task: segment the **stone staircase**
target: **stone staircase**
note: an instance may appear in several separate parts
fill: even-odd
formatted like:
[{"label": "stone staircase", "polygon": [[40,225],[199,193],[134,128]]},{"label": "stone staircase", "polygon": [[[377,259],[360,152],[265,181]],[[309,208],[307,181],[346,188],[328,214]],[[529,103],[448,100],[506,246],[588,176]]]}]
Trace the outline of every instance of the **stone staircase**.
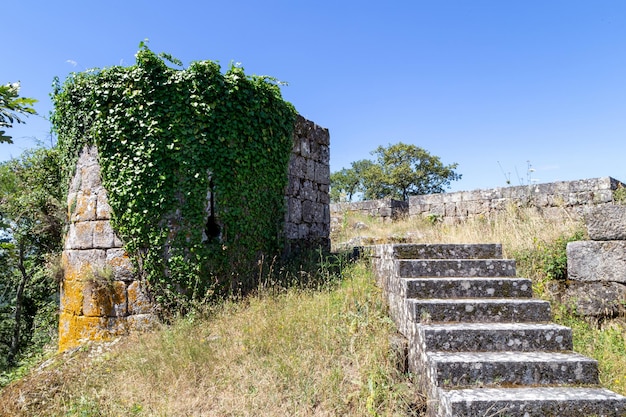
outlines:
[{"label": "stone staircase", "polygon": [[543,416],[576,417],[626,416],[626,398],[599,386],[597,362],[572,351],[572,329],[551,323],[550,303],[532,298],[532,287],[530,279],[516,278],[515,261],[502,259],[502,246],[495,244],[464,245],[450,244],[400,244],[370,246],[372,262],[378,281],[388,299],[391,317],[408,341],[409,369],[417,376],[421,390],[428,396],[427,417],[457,416],[497,416],[518,417]]}]

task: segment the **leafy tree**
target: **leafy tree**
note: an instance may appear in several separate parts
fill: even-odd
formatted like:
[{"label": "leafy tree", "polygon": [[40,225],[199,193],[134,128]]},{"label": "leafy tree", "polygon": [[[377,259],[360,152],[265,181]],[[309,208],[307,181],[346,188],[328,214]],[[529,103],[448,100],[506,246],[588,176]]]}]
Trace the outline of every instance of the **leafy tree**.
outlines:
[{"label": "leafy tree", "polygon": [[330,190],[330,197],[332,202],[351,201],[356,194],[362,191],[362,184],[365,173],[372,169],[374,164],[368,160],[358,160],[360,161],[353,162],[350,169],[343,168],[342,170],[331,174],[330,178],[332,186]]},{"label": "leafy tree", "polygon": [[25,123],[18,115],[22,115],[37,114],[32,106],[37,100],[30,98],[19,97],[20,84],[18,82],[0,86],[0,143],[13,143],[12,137],[8,136],[3,128],[11,128],[14,123]]},{"label": "leafy tree", "polygon": [[0,271],[0,356],[5,362],[0,361],[0,369],[13,366],[20,355],[37,337],[43,345],[49,329],[43,327],[38,335],[37,323],[54,321],[57,299],[57,286],[53,274],[52,259],[61,249],[64,215],[60,187],[60,173],[57,150],[40,148],[26,153],[18,160],[11,160],[0,165],[0,263],[3,267]]},{"label": "leafy tree", "polygon": [[403,200],[407,200],[409,196],[444,192],[451,182],[460,179],[462,175],[455,173],[458,164],[443,165],[439,157],[432,155],[422,148],[401,142],[387,147],[380,146],[371,153],[376,156],[376,161],[364,160],[353,162],[350,168],[331,174],[331,201],[338,201],[338,196],[345,195],[349,201],[356,193],[362,193],[363,200],[372,199],[391,198]]}]

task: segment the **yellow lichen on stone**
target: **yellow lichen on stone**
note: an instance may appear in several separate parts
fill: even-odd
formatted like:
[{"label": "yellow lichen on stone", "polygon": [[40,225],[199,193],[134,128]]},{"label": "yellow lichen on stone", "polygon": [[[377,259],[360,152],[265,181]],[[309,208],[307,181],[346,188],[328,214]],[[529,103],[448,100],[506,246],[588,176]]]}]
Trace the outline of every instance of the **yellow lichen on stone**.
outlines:
[{"label": "yellow lichen on stone", "polygon": [[153,312],[153,304],[149,298],[145,286],[139,281],[135,281],[128,285],[127,291],[128,301],[128,306],[129,314],[149,314]]},{"label": "yellow lichen on stone", "polygon": [[83,296],[83,303],[82,307],[83,315],[90,317],[124,317],[127,313],[127,305],[126,284],[122,281],[101,282],[95,281],[87,281],[84,287]]},{"label": "yellow lichen on stone", "polygon": [[119,318],[113,319],[102,317],[95,317],[77,316],[62,312],[60,316],[59,339],[59,353],[79,346],[87,342],[92,341],[96,342],[110,340],[116,337],[127,333],[126,331],[125,320]]},{"label": "yellow lichen on stone", "polygon": [[64,280],[61,285],[61,292],[60,305],[61,311],[69,314],[78,315],[82,314],[83,306],[83,301],[84,283],[77,280]]}]

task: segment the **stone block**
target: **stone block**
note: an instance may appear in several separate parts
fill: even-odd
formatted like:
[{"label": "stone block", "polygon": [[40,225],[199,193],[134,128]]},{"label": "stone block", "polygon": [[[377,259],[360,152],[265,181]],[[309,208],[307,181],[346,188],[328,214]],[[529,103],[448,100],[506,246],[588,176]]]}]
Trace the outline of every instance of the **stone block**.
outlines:
[{"label": "stone block", "polygon": [[576,307],[576,312],[581,315],[587,317],[591,317],[597,320],[612,318],[622,315],[626,312],[625,304],[626,300],[626,285],[621,283],[611,282],[575,282],[565,290],[563,300],[568,304],[573,303]]},{"label": "stone block", "polygon": [[93,165],[85,166],[78,166],[80,170],[81,182],[80,189],[84,191],[99,191],[102,187],[102,183],[101,178],[100,167],[97,163]]},{"label": "stone block", "polygon": [[113,249],[106,250],[106,265],[111,268],[114,280],[131,281],[135,279],[134,267],[126,251],[122,248],[117,248]]},{"label": "stone block", "polygon": [[110,276],[99,276],[97,274],[93,278],[85,283],[83,294],[83,315],[89,317],[125,317],[128,313],[128,307],[126,291],[126,284],[122,281],[114,281]]},{"label": "stone block", "polygon": [[297,224],[301,222],[303,214],[302,213],[302,203],[299,199],[293,198],[289,198],[287,209],[288,209],[288,220],[293,223]]},{"label": "stone block", "polygon": [[128,316],[126,320],[128,330],[133,331],[137,331],[141,332],[150,331],[156,329],[160,324],[158,317],[154,314],[148,313],[146,314],[140,314]]},{"label": "stone block", "polygon": [[305,239],[309,237],[310,233],[310,225],[306,224],[299,224],[298,227],[298,239]]},{"label": "stone block", "polygon": [[86,190],[84,191],[79,191],[75,196],[75,203],[71,203],[74,208],[70,218],[71,222],[82,222],[94,220],[96,219],[96,215],[97,195],[91,192],[91,190]]},{"label": "stone block", "polygon": [[116,235],[112,227],[111,223],[107,220],[93,221],[93,247],[99,249],[107,249],[116,247],[116,243],[118,243],[119,239],[116,239]]},{"label": "stone block", "polygon": [[601,241],[606,240],[626,240],[626,206],[620,205],[606,205],[586,209],[584,217],[589,236],[593,240]]},{"label": "stone block", "polygon": [[567,248],[567,264],[568,276],[570,280],[579,281],[609,281],[626,283],[626,241],[576,241],[568,243]]},{"label": "stone block", "polygon": [[300,154],[304,157],[308,158],[310,156],[311,152],[309,138],[307,137],[301,137],[300,140]]},{"label": "stone block", "polygon": [[311,159],[306,159],[306,164],[305,179],[311,181],[315,181],[316,179],[315,173],[316,163],[315,161]]},{"label": "stone block", "polygon": [[65,282],[70,281],[84,281],[92,275],[94,270],[103,270],[106,264],[106,253],[104,250],[96,249],[90,250],[64,250],[62,254],[62,264],[64,272],[64,278]]},{"label": "stone block", "polygon": [[101,189],[97,196],[96,209],[96,220],[110,220],[111,216],[112,210],[108,202],[108,197],[107,193],[105,189]]},{"label": "stone block", "polygon": [[141,280],[136,280],[129,284],[127,289],[128,305],[128,312],[130,315],[153,314],[155,305],[152,302],[146,285]]},{"label": "stone block", "polygon": [[94,223],[89,221],[87,222],[81,222],[71,223],[65,241],[65,249],[93,249],[93,243]]},{"label": "stone block", "polygon": [[73,315],[82,315],[84,281],[72,280],[66,280],[61,283],[60,290],[60,311]]},{"label": "stone block", "polygon": [[321,163],[319,162],[315,162],[315,182],[319,184],[330,184],[330,168],[328,164]]}]

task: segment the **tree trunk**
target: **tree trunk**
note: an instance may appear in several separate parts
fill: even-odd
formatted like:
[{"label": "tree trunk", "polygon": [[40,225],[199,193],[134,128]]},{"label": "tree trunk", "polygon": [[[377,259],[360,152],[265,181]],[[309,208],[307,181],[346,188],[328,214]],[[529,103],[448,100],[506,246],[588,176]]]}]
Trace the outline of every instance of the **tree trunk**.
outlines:
[{"label": "tree trunk", "polygon": [[21,274],[21,278],[17,288],[14,321],[15,321],[12,340],[7,360],[9,366],[15,365],[14,361],[19,349],[22,308],[24,290],[29,278],[24,265],[24,251],[22,245],[19,245],[19,251],[18,268]]}]

